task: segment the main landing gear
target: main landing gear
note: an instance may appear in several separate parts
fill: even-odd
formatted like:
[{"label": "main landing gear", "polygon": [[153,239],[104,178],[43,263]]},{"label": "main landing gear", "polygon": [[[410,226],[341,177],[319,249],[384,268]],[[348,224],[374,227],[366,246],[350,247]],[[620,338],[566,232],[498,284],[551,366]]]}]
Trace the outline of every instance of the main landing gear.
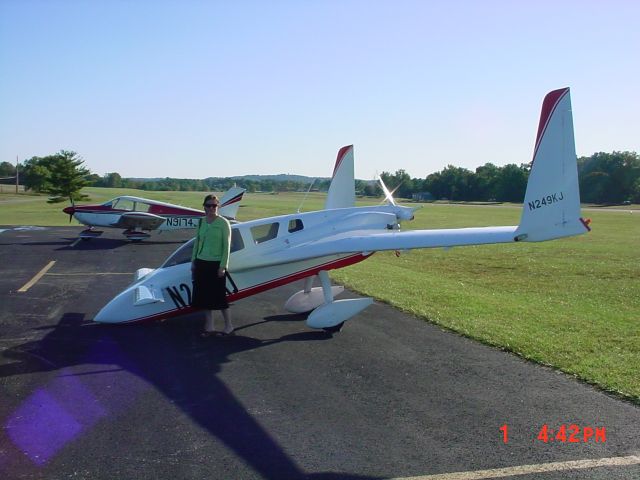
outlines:
[{"label": "main landing gear", "polygon": [[94,230],[93,227],[89,227],[89,228],[84,230],[79,234],[79,238],[85,241],[87,241],[93,238],[96,238],[103,234],[103,231],[98,230]]},{"label": "main landing gear", "polygon": [[139,242],[152,236],[148,233],[141,231],[137,231],[134,229],[128,229],[123,232],[123,233],[127,238],[133,242]]},{"label": "main landing gear", "polygon": [[311,311],[306,321],[307,325],[312,328],[321,329],[332,333],[340,331],[345,321],[356,315],[374,301],[370,298],[334,300],[334,296],[343,292],[344,286],[331,286],[327,271],[319,271],[318,274],[322,287],[312,287],[314,277],[308,277],[305,281],[304,289],[291,296],[285,304],[285,310],[294,313],[302,313]]}]

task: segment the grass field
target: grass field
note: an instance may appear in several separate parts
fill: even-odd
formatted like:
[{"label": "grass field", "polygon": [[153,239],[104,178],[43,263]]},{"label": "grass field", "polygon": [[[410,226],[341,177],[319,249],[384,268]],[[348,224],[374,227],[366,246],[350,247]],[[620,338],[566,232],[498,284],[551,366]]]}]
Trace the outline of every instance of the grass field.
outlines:
[{"label": "grass field", "polygon": [[[561,370],[640,404],[640,211],[586,211],[583,216],[593,218],[593,231],[586,235],[551,242],[420,250],[404,253],[398,258],[392,253],[378,253],[370,260],[332,273],[333,278],[355,290],[457,332]],[[427,205],[416,213],[416,220],[405,224],[403,228],[435,228],[518,224],[520,211],[517,207]],[[0,198],[0,225],[67,225],[68,217],[61,212],[62,204],[51,206],[46,204],[46,197],[2,194]],[[246,194],[239,213],[240,221],[296,211],[305,194]],[[201,205],[203,194],[195,192],[144,192],[94,188],[85,190],[96,201],[106,200],[119,194],[128,193],[194,207]],[[312,193],[303,204],[302,212],[321,208],[324,196]],[[389,325],[389,335],[393,335],[393,325]]]}]

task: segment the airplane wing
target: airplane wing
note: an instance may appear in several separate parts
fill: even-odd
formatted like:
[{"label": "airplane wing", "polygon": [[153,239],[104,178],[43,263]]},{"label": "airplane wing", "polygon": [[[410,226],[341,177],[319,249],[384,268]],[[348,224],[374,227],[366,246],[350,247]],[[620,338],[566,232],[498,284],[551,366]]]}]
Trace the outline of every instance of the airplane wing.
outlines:
[{"label": "airplane wing", "polygon": [[[314,239],[297,243],[274,244],[274,249],[270,251],[262,250],[259,255],[248,259],[257,266],[275,265],[333,255],[341,255],[360,252],[365,253],[386,250],[408,250],[418,248],[430,248],[517,242],[521,241],[536,242],[583,234],[589,230],[588,222],[580,218],[580,199],[570,95],[568,87],[549,92],[543,102],[532,166],[528,181],[519,225],[473,228],[421,230],[351,230],[347,227],[340,227],[342,231],[325,236],[320,234]],[[349,157],[345,156],[344,161],[349,161]]]},{"label": "airplane wing", "polygon": [[419,248],[431,248],[515,242],[516,226],[494,227],[484,227],[449,229],[394,231],[372,233],[371,231],[353,232],[336,235],[295,247],[289,250],[315,250],[329,254],[384,251],[389,250],[409,250]]},{"label": "airplane wing", "polygon": [[[259,256],[249,259],[252,267],[262,267],[287,263],[327,256],[362,252],[367,254],[378,251],[401,250],[408,250],[420,248],[432,248],[516,242],[517,226],[499,226],[497,227],[484,227],[448,229],[373,232],[368,230],[345,232],[292,246],[267,255],[263,253]],[[232,270],[237,271],[242,270],[242,265],[237,265]]]},{"label": "airplane wing", "polygon": [[137,229],[150,231],[156,229],[166,221],[165,217],[145,212],[128,212],[121,215],[117,222],[112,224],[113,227],[131,229]]}]

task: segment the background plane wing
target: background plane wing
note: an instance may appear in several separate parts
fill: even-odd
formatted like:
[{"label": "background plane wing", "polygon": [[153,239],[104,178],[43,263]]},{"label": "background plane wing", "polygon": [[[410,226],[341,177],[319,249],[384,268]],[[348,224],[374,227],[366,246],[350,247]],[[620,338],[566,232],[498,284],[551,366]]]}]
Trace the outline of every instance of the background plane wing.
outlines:
[{"label": "background plane wing", "polygon": [[111,225],[114,227],[130,229],[151,230],[155,230],[167,220],[161,216],[144,212],[129,212],[121,215],[118,221]]}]

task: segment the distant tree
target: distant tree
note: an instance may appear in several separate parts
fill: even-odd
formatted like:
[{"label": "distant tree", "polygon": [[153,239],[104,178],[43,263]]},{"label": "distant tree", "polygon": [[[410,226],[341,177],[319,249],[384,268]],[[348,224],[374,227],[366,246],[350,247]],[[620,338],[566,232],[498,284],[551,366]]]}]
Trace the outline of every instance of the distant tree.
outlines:
[{"label": "distant tree", "polygon": [[15,178],[16,172],[16,166],[7,161],[0,163],[0,183],[8,184],[15,183]]},{"label": "distant tree", "polygon": [[38,192],[43,192],[47,187],[51,173],[49,169],[49,157],[40,157],[34,156],[23,163],[20,175],[21,181],[25,186],[28,189]]},{"label": "distant tree", "polygon": [[240,183],[241,188],[245,188],[246,189],[248,193],[253,193],[257,190],[255,181],[250,180],[246,180],[246,181]]},{"label": "distant tree", "polygon": [[88,198],[88,196],[80,193],[80,190],[88,184],[86,178],[90,173],[88,169],[83,166],[84,160],[78,156],[76,152],[62,150],[57,154],[52,156],[49,164],[50,174],[49,182],[45,191],[52,196],[47,203],[56,203],[64,201],[68,199],[71,201],[82,200]]},{"label": "distant tree", "polygon": [[115,172],[111,173],[109,173],[105,174],[104,179],[104,185],[105,187],[114,188],[120,188],[123,186],[122,183],[122,178],[119,173]]},{"label": "distant tree", "polygon": [[367,195],[366,190],[369,184],[369,182],[361,181],[363,180],[357,180],[356,178],[355,183],[355,189],[356,195]]},{"label": "distant tree", "polygon": [[632,188],[631,194],[629,200],[634,203],[640,204],[640,178],[637,178]]},{"label": "distant tree", "polygon": [[362,192],[363,195],[373,197],[379,197],[383,195],[383,193],[379,183],[377,182],[369,182],[363,187]]},{"label": "distant tree", "polygon": [[620,203],[633,197],[635,190],[635,183],[640,177],[640,156],[635,152],[619,152],[615,151],[611,153],[598,152],[589,157],[582,157],[578,159],[579,180],[582,200],[591,203]]},{"label": "distant tree", "polygon": [[442,180],[440,172],[436,172],[429,175],[424,179],[423,184],[422,190],[430,192],[434,198],[439,199],[444,198],[446,194],[445,193],[446,188]]},{"label": "distant tree", "polygon": [[102,183],[103,177],[97,174],[93,173],[86,177],[87,183],[88,181],[88,186],[101,187],[105,186]]},{"label": "distant tree", "polygon": [[456,167],[452,165],[448,165],[440,174],[440,181],[445,191],[440,191],[445,194],[440,197],[458,201],[463,200],[470,200],[471,180],[473,173],[466,168]]},{"label": "distant tree", "polygon": [[261,180],[260,183],[260,190],[264,192],[270,192],[274,191],[274,181],[272,180]]},{"label": "distant tree", "polygon": [[496,199],[496,186],[500,171],[498,167],[491,163],[487,163],[484,165],[476,168],[472,184],[472,196],[474,200],[483,201],[488,201],[492,199]]},{"label": "distant tree", "polygon": [[380,177],[385,185],[389,190],[392,190],[395,186],[395,184],[393,176],[390,172],[384,171],[380,174]]},{"label": "distant tree", "polygon": [[314,188],[315,188],[319,189],[317,190],[323,192],[327,192],[329,188],[331,181],[330,179],[325,179],[321,180],[317,180],[314,184]]},{"label": "distant tree", "polygon": [[496,191],[496,200],[504,202],[522,202],[524,198],[525,194],[528,177],[528,173],[526,165],[518,166],[514,164],[510,164],[502,167],[497,178],[495,187]]},{"label": "distant tree", "polygon": [[399,169],[393,175],[388,172],[382,172],[381,177],[390,192],[393,192],[394,197],[411,198],[414,188],[414,181],[404,169]]}]

